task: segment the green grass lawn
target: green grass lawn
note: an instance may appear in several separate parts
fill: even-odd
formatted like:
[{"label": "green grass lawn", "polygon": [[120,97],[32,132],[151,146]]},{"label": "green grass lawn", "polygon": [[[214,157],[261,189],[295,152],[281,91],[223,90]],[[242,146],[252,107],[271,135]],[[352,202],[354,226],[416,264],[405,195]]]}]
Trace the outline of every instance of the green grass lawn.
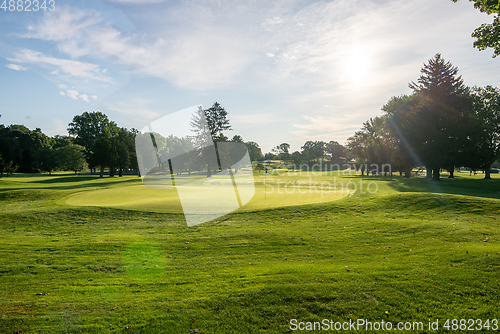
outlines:
[{"label": "green grass lawn", "polygon": [[[328,319],[341,322],[362,318],[372,321],[421,321],[427,326],[429,320],[462,319],[499,319],[500,271],[500,179],[481,180],[483,175],[469,177],[467,173],[458,173],[457,178],[433,182],[420,178],[344,176],[340,173],[270,175],[256,172],[256,196],[246,207],[214,221],[187,228],[174,190],[145,189],[137,176],[103,178],[87,175],[18,175],[0,179],[0,333],[47,333],[290,333],[290,320],[317,321]],[[308,195],[270,193],[269,184],[306,181],[310,178],[315,182],[373,182],[374,193],[332,191],[322,196],[312,188]]]}]

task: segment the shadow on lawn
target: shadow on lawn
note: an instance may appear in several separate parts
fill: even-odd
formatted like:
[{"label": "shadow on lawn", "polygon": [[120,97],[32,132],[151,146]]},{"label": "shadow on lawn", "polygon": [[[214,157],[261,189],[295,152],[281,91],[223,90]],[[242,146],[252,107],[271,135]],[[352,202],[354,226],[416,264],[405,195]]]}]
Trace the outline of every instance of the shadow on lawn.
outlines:
[{"label": "shadow on lawn", "polygon": [[[102,187],[106,187],[115,185],[119,186],[124,185],[129,185],[134,183],[141,184],[141,178],[139,177],[127,179],[124,179],[117,176],[113,177],[106,177],[100,178],[98,174],[94,175],[89,174],[85,175],[64,174],[62,175],[49,175],[32,174],[28,174],[24,177],[36,178],[33,180],[22,180],[23,185],[15,187],[1,187],[2,190],[38,189],[59,189],[64,190],[88,188]],[[17,174],[15,178],[19,177]],[[6,181],[10,181],[7,178]]]},{"label": "shadow on lawn", "polygon": [[500,179],[494,179],[488,180],[463,177],[460,174],[451,180],[446,174],[438,181],[433,181],[421,176],[407,179],[403,177],[396,176],[388,177],[364,177],[365,181],[371,179],[379,182],[383,182],[389,187],[399,192],[423,192],[440,193],[461,195],[496,199],[500,199]]}]

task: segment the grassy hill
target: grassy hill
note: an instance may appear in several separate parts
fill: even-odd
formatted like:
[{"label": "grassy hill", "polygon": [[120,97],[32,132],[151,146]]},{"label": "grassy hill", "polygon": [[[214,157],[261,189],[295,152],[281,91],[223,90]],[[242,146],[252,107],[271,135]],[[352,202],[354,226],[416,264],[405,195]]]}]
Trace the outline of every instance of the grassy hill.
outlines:
[{"label": "grassy hill", "polygon": [[[0,179],[0,331],[30,333],[285,333],[290,331],[290,321],[320,322],[324,319],[342,322],[359,319],[390,322],[423,322],[427,333],[428,322],[439,319],[440,332],[446,319],[491,319],[498,318],[500,261],[499,251],[500,180],[481,180],[482,175],[431,182],[422,178],[376,177],[362,180],[375,182],[378,190],[373,193],[333,192],[326,197],[312,191],[305,198],[291,194],[262,200],[264,174],[256,175],[257,195],[246,207],[214,221],[187,228],[175,194],[164,191],[163,200],[151,206],[148,190],[143,188],[139,177],[104,178],[55,174],[51,176],[23,175]],[[360,176],[312,175],[265,176],[267,181],[311,179],[320,182],[359,182]]]}]

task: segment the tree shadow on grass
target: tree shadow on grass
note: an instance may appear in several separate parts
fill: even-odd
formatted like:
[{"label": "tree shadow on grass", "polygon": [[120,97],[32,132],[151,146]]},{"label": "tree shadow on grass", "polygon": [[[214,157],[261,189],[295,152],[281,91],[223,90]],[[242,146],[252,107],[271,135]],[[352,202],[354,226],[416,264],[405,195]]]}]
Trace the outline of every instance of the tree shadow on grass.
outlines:
[{"label": "tree shadow on grass", "polygon": [[425,192],[449,194],[462,195],[476,197],[481,197],[495,199],[500,199],[500,179],[494,179],[490,180],[466,178],[458,176],[452,179],[447,178],[446,175],[438,181],[434,181],[421,177],[413,177],[408,179],[403,177],[385,177],[381,176],[377,177],[365,177],[366,180],[374,180],[378,182],[385,182],[387,186],[399,192]]},{"label": "tree shadow on grass", "polygon": [[77,189],[107,187],[115,185],[118,186],[130,185],[135,183],[142,184],[139,177],[127,179],[123,179],[117,176],[115,177],[108,177],[100,178],[99,175],[74,175],[64,174],[66,175],[48,177],[47,175],[31,174],[28,176],[35,179],[33,180],[22,180],[18,186],[15,186],[17,180],[12,183],[12,187],[2,187],[0,189],[4,191],[26,189],[42,189],[65,190]]},{"label": "tree shadow on grass", "polygon": [[98,176],[57,176],[53,178],[44,178],[39,180],[31,181],[26,181],[26,183],[31,183],[48,184],[57,183],[78,182],[82,182],[94,180],[98,180],[100,176],[96,175]]}]

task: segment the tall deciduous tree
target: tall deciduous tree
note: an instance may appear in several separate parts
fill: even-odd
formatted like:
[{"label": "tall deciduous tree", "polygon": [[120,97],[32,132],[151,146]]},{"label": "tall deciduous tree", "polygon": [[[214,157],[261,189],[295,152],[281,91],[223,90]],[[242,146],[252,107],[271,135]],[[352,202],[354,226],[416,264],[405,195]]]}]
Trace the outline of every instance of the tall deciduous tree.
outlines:
[{"label": "tall deciduous tree", "polygon": [[[356,162],[361,165],[361,170],[363,174],[365,165],[369,165],[372,173],[382,173],[386,174],[392,172],[392,169],[386,168],[386,165],[394,166],[394,155],[395,145],[387,124],[387,116],[380,117],[370,118],[367,122],[363,123],[363,128],[356,132],[354,136],[348,139],[348,147],[356,158]],[[408,177],[410,175],[405,169],[405,173]]]},{"label": "tall deciduous tree", "polygon": [[286,143],[281,143],[278,147],[280,154],[281,159],[285,161],[287,161],[290,153],[289,154],[290,144]]},{"label": "tall deciduous tree", "polygon": [[85,154],[88,164],[91,169],[94,169],[98,166],[100,166],[100,175],[103,176],[103,170],[105,166],[109,166],[111,161],[117,158],[112,150],[111,138],[116,127],[115,123],[110,121],[106,115],[98,111],[94,112],[85,112],[81,115],[74,116],[73,121],[68,125],[68,134],[75,136],[75,142],[85,148]]},{"label": "tall deciduous tree", "polygon": [[252,161],[261,160],[263,157],[262,151],[258,143],[251,141],[247,141],[249,142],[245,142],[245,144],[248,150],[250,159]]},{"label": "tall deciduous tree", "polygon": [[4,173],[8,175],[10,175],[16,171],[18,167],[17,165],[14,165],[12,161],[5,161],[0,154],[0,177],[3,177]]},{"label": "tall deciduous tree", "polygon": [[326,148],[325,150],[330,156],[330,158],[332,162],[340,162],[340,158],[345,156],[344,155],[344,146],[340,144],[336,141],[330,141],[330,142],[326,144]]},{"label": "tall deciduous tree", "polygon": [[20,172],[33,172],[34,152],[41,148],[48,148],[52,146],[52,139],[42,133],[40,128],[33,130],[31,130],[22,125],[12,125],[5,127],[4,125],[0,125],[0,152],[5,162],[12,162],[12,166],[17,166]]},{"label": "tall deciduous tree", "polygon": [[115,140],[115,144],[117,152],[117,158],[116,165],[119,170],[119,177],[123,176],[123,169],[131,169],[135,170],[138,169],[137,158],[135,147],[135,137],[138,132],[136,129],[127,130],[126,128],[119,128],[117,131],[117,135]]},{"label": "tall deciduous tree", "polygon": [[[472,33],[472,37],[476,38],[476,40],[472,45],[480,50],[484,50],[491,47],[494,51],[493,57],[500,55],[500,20],[499,16],[500,10],[500,2],[497,0],[468,0],[474,3],[474,7],[485,13],[494,15],[493,22],[490,24],[483,24]],[[457,2],[459,0],[452,0],[453,2]]]},{"label": "tall deciduous tree", "polygon": [[287,143],[283,143],[279,145],[278,145],[272,149],[272,152],[278,156],[280,160],[280,162],[283,160],[287,160],[289,153],[290,145]]},{"label": "tall deciduous tree", "polygon": [[474,141],[472,148],[467,154],[469,162],[477,169],[481,169],[485,171],[485,179],[490,179],[490,167],[500,155],[500,89],[492,86],[487,86],[483,88],[475,87],[471,93],[473,97],[474,105],[474,111],[480,126],[479,131],[475,132]]},{"label": "tall deciduous tree", "polygon": [[325,145],[326,143],[322,141],[306,141],[302,147],[300,148],[304,151],[302,153],[304,157],[308,160],[318,160],[323,158],[325,154]]},{"label": "tall deciduous tree", "polygon": [[414,119],[412,113],[414,109],[413,106],[415,102],[414,96],[410,96],[402,95],[403,96],[392,97],[381,109],[386,112],[387,127],[390,133],[393,144],[393,149],[391,162],[393,171],[401,171],[405,173],[405,177],[410,177],[412,168],[417,165],[421,164],[420,159],[413,148],[413,143],[410,142],[414,135],[413,131],[418,123],[422,123],[421,127],[425,126],[425,120]]},{"label": "tall deciduous tree", "polygon": [[52,138],[54,142],[52,146],[53,149],[57,149],[64,146],[70,145],[74,143],[74,139],[70,136],[60,135],[56,135]]},{"label": "tall deciduous tree", "polygon": [[232,142],[245,144],[247,148],[249,155],[249,157],[251,161],[255,161],[260,159],[263,157],[262,152],[260,147],[257,143],[252,141],[246,142],[243,139],[240,135],[234,135],[232,139],[231,140]]},{"label": "tall deciduous tree", "polygon": [[64,170],[74,171],[76,176],[76,173],[83,170],[86,166],[86,162],[84,152],[84,147],[79,145],[74,144],[70,144],[57,148],[57,153],[58,157],[59,167]]},{"label": "tall deciduous tree", "polygon": [[33,167],[49,173],[50,176],[51,172],[59,166],[59,161],[56,150],[48,147],[42,147],[35,151],[33,155]]}]

